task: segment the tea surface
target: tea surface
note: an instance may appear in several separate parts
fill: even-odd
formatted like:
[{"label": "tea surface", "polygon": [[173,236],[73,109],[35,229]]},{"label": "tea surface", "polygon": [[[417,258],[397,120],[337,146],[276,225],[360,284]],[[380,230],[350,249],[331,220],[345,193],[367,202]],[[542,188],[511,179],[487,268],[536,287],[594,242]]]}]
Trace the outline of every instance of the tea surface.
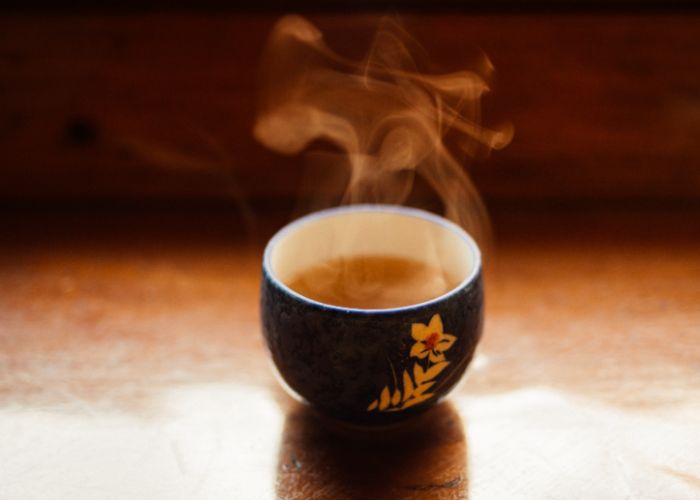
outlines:
[{"label": "tea surface", "polygon": [[367,309],[380,309],[404,306],[423,302],[442,295],[457,286],[460,281],[442,269],[431,266],[419,261],[400,257],[368,255],[332,259],[306,269],[293,278],[287,285],[295,291],[309,298],[324,303],[344,307]]}]

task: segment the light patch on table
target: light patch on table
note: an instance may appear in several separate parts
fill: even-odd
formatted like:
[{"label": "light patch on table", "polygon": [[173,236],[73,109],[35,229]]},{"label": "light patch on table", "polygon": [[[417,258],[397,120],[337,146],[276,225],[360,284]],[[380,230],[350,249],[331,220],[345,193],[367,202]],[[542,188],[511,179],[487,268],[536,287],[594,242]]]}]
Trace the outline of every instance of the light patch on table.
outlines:
[{"label": "light patch on table", "polygon": [[[274,498],[274,484],[252,480],[257,477],[274,477],[278,456],[269,452],[278,448],[284,417],[272,399],[250,394],[254,390],[241,385],[219,384],[194,385],[168,390],[156,410],[145,415],[112,412],[98,415],[88,412],[67,412],[56,409],[19,408],[0,411],[0,476],[0,498],[29,500],[50,498],[91,499],[123,499]],[[266,429],[266,432],[249,432],[253,429]]]},{"label": "light patch on table", "polygon": [[697,498],[700,493],[700,436],[694,431],[700,411],[700,404],[696,403],[662,409],[648,409],[625,410],[544,388],[532,388],[497,395],[481,397],[465,396],[454,401],[464,419],[467,437],[470,498],[569,498],[572,492],[585,492],[584,498],[662,498],[685,499]]}]

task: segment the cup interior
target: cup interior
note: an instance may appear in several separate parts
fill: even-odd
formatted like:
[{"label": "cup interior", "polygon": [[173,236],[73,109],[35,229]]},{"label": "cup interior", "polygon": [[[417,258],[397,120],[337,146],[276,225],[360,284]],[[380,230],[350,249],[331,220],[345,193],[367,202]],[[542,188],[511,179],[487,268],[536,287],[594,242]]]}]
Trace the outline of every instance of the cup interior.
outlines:
[{"label": "cup interior", "polygon": [[375,206],[352,206],[315,213],[300,219],[281,230],[271,241],[265,253],[264,264],[271,276],[286,286],[299,273],[319,263],[330,259],[372,255],[413,259],[446,271],[460,283],[454,289],[462,287],[465,282],[473,278],[480,265],[480,256],[478,248],[472,238],[459,227],[444,219],[424,211],[399,207]]}]

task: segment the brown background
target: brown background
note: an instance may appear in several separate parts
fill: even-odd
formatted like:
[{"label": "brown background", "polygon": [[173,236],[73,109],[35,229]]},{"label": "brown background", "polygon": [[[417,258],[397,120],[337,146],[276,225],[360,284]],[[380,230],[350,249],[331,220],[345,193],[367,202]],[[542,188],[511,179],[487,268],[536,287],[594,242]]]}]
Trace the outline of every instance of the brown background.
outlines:
[{"label": "brown background", "polygon": [[[254,201],[294,198],[304,162],[299,158],[281,158],[258,145],[250,135],[255,112],[256,66],[264,40],[278,14],[174,10],[162,12],[9,13],[0,18],[0,96],[0,197],[9,202],[33,203],[42,200],[226,200],[234,191]],[[497,69],[490,94],[485,101],[484,119],[491,126],[510,120],[517,130],[511,146],[470,167],[477,184],[488,200],[579,200],[696,201],[700,190],[700,18],[693,12],[634,13],[539,10],[529,13],[408,12],[404,17],[408,27],[426,48],[439,72],[468,67],[480,49],[487,53]],[[367,46],[377,16],[373,14],[310,14],[336,50],[359,57]]]},{"label": "brown background", "polygon": [[[304,166],[302,158],[280,158],[251,140],[257,60],[266,35],[281,11],[265,1],[241,10],[229,3],[191,4],[108,2],[106,7],[78,2],[67,8],[37,1],[0,12],[0,499],[345,499],[698,498],[700,480],[700,15],[690,2],[560,2],[478,2],[412,3],[404,18],[441,71],[459,69],[483,48],[498,70],[483,111],[488,124],[511,120],[517,131],[512,145],[469,167],[492,212],[497,237],[486,258],[486,331],[464,381],[445,402],[403,427],[362,432],[337,426],[287,396],[274,378],[260,332],[258,293],[262,244],[291,214]],[[300,7],[325,31],[332,48],[359,56],[376,21],[376,12],[318,2]]]}]

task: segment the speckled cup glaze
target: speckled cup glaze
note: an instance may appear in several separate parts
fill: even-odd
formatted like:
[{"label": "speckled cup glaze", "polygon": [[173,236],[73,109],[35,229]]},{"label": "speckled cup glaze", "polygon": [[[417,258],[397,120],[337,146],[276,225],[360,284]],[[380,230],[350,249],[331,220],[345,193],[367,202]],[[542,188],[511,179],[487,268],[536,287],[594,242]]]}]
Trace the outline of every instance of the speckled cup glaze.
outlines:
[{"label": "speckled cup glaze", "polygon": [[[386,424],[398,421],[432,406],[449,392],[459,380],[471,360],[482,330],[483,318],[483,293],[480,252],[474,240],[458,226],[438,216],[419,210],[387,205],[355,205],[317,212],[296,220],[279,231],[269,242],[264,252],[261,291],[261,312],[264,337],[283,385],[295,396],[330,416],[356,424]],[[342,255],[389,255],[419,258],[428,253],[463,278],[458,286],[443,295],[426,302],[388,309],[357,309],[324,304],[300,295],[285,284],[296,273],[315,263],[337,256]]]}]

